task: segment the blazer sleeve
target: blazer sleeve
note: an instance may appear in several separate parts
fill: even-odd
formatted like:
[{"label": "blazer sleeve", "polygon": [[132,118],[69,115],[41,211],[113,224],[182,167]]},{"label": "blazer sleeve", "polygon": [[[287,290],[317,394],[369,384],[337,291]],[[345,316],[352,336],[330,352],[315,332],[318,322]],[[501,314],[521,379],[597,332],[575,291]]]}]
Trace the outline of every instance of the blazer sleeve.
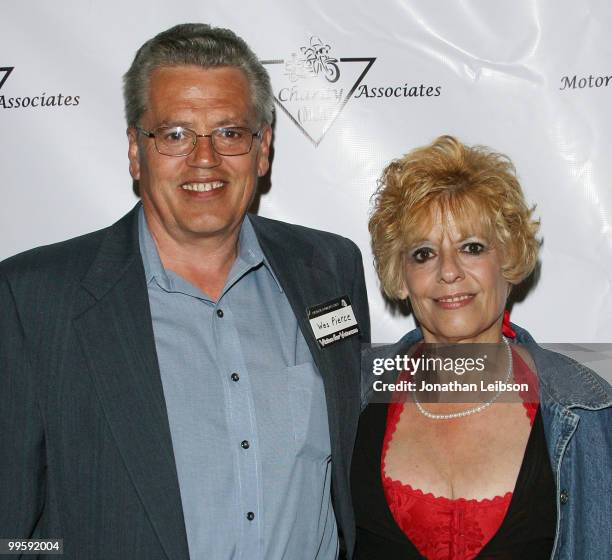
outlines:
[{"label": "blazer sleeve", "polygon": [[29,361],[24,330],[10,286],[6,278],[0,275],[0,448],[1,452],[0,461],[0,538],[31,538],[43,508],[45,489],[45,450],[42,420],[37,398],[37,387]]}]

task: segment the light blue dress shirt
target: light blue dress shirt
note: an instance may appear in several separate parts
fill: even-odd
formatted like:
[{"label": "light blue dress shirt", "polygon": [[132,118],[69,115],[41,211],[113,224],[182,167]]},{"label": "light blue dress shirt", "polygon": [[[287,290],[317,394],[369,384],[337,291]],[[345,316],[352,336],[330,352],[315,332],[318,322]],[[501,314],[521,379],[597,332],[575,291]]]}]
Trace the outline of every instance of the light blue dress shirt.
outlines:
[{"label": "light blue dress shirt", "polygon": [[146,276],[156,347],[173,445],[191,560],[211,559],[286,560],[306,559],[335,560],[338,554],[337,528],[331,500],[331,451],[323,383],[286,296],[264,256],[248,217],[242,223],[239,241],[239,253],[217,302],[181,277],[163,267],[141,207],[139,218],[139,241]]}]

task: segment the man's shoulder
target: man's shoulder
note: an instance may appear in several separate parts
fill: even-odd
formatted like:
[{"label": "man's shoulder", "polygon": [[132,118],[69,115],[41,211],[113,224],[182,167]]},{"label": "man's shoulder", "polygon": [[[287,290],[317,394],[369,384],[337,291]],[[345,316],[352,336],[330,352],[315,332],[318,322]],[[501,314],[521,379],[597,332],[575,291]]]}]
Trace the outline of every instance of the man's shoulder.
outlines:
[{"label": "man's shoulder", "polygon": [[62,276],[83,274],[89,269],[101,246],[111,233],[115,233],[119,243],[126,240],[132,228],[135,214],[133,210],[110,226],[63,241],[34,248],[10,257],[0,263],[0,276],[10,279],[29,277],[33,275],[37,277],[44,276],[51,278],[58,274]]},{"label": "man's shoulder", "polygon": [[359,250],[353,241],[338,234],[268,218],[252,214],[249,215],[250,220],[258,234],[264,234],[268,237],[272,238],[283,244],[292,245],[298,242],[308,244],[318,248],[328,248],[344,250],[359,251]]},{"label": "man's shoulder", "polygon": [[84,275],[91,265],[103,240],[108,233],[110,227],[99,230],[59,242],[30,249],[12,256],[0,262],[0,277],[7,279],[10,283],[21,282],[31,283],[37,281],[51,282],[56,278],[61,278],[65,281],[69,281],[70,277],[79,279]]}]

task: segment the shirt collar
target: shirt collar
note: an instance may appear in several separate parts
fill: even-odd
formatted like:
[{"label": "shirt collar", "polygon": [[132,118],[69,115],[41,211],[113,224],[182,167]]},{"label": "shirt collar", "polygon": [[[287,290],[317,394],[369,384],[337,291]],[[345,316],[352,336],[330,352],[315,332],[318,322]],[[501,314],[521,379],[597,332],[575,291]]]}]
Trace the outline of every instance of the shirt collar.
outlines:
[{"label": "shirt collar", "polygon": [[[250,270],[263,264],[281,293],[283,290],[270,264],[264,255],[250,220],[247,215],[242,223],[239,236],[239,253],[227,279],[224,291]],[[172,278],[167,273],[161,261],[155,243],[151,234],[141,205],[138,212],[139,241],[147,285],[154,279],[165,289],[172,290],[173,286]]]},{"label": "shirt collar", "polygon": [[139,244],[144,268],[147,285],[155,278],[166,287],[169,287],[170,282],[159,256],[158,251],[147,224],[142,204],[138,211]]}]

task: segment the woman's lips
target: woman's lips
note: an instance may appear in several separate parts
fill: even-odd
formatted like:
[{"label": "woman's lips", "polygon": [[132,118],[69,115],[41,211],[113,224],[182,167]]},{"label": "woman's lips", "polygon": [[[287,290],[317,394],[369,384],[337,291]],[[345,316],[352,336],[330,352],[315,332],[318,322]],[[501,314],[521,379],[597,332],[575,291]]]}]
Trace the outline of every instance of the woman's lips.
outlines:
[{"label": "woman's lips", "polygon": [[456,294],[451,296],[445,296],[438,298],[434,298],[435,303],[443,309],[451,310],[460,308],[469,305],[473,300],[476,294]]}]

